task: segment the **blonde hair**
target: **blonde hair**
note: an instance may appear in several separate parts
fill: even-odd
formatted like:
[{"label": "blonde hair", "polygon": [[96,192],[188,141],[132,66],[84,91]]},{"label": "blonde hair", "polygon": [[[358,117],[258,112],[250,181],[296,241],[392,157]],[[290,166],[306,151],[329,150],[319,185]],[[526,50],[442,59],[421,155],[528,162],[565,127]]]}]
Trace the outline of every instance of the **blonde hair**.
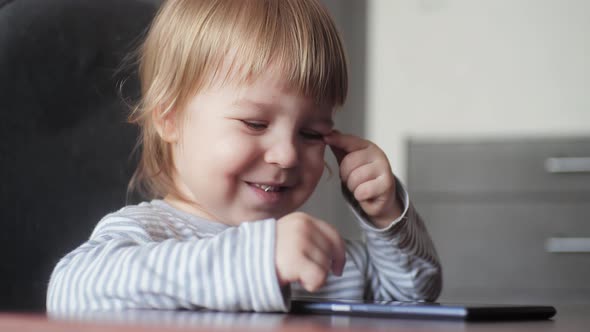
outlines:
[{"label": "blonde hair", "polygon": [[[318,101],[340,106],[345,102],[348,84],[346,59],[341,40],[333,21],[324,7],[316,0],[168,0],[162,5],[139,51],[139,75],[141,86],[142,98],[128,119],[140,126],[140,137],[141,155],[138,166],[129,184],[129,191],[136,191],[146,198],[164,197],[168,194],[177,194],[173,181],[174,168],[170,145],[159,137],[152,120],[154,110],[160,110],[164,116],[174,110],[183,110],[192,96],[221,78],[221,82],[243,83],[253,80],[270,67],[276,68],[289,85],[297,91]],[[231,76],[221,69],[229,60]]]}]

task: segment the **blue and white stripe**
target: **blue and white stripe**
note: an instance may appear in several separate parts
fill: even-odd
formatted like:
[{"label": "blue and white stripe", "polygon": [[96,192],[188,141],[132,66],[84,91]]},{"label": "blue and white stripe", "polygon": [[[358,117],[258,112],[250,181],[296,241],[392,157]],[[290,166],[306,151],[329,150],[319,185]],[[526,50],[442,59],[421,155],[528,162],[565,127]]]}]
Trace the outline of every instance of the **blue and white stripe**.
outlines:
[{"label": "blue and white stripe", "polygon": [[312,295],[294,283],[289,291],[279,287],[275,269],[274,257],[276,220],[272,219],[244,223],[237,227],[231,227],[201,219],[177,210],[163,201],[155,200],[124,208],[103,218],[98,224],[89,240],[63,258],[56,266],[50,279],[47,298],[47,309],[49,313],[63,314],[94,311],[141,308],[164,309],[197,309],[204,308],[228,311],[288,311],[291,298],[308,297],[395,300],[435,300],[441,289],[441,268],[433,245],[419,216],[410,203],[405,190],[400,186],[400,195],[405,204],[404,215],[385,229],[376,229],[354,210],[365,233],[365,241],[347,241],[347,260],[342,277],[329,276],[324,287]]}]

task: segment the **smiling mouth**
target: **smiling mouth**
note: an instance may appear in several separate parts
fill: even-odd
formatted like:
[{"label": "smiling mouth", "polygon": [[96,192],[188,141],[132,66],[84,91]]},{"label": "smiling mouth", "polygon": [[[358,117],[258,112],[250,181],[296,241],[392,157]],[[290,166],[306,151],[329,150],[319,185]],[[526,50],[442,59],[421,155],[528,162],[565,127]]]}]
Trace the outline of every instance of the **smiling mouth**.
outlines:
[{"label": "smiling mouth", "polygon": [[282,186],[275,186],[263,184],[253,183],[249,183],[250,185],[260,189],[264,191],[265,192],[280,192],[284,191],[289,188],[288,187]]}]

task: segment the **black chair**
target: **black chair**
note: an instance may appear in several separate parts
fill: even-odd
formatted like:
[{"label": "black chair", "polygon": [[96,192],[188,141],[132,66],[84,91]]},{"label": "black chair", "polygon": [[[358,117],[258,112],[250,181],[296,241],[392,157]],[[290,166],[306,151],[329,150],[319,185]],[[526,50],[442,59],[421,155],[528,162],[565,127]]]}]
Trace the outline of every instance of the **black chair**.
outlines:
[{"label": "black chair", "polygon": [[[0,310],[42,311],[45,307],[46,289],[51,271],[60,258],[87,239],[98,220],[107,213],[123,206],[126,202],[126,187],[135,165],[131,154],[136,141],[137,130],[125,122],[130,109],[123,99],[134,100],[140,95],[135,69],[131,64],[122,68],[123,59],[138,45],[157,9],[159,0],[0,0],[0,302]],[[123,89],[118,88],[124,80]]]}]

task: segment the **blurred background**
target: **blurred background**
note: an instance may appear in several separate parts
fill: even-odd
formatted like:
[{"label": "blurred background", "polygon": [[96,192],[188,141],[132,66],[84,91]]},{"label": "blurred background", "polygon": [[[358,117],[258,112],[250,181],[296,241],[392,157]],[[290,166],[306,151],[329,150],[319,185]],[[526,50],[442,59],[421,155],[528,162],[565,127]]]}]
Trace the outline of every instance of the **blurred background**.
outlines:
[{"label": "blurred background", "polygon": [[[439,252],[444,270],[444,289],[440,301],[519,303],[590,303],[590,189],[590,1],[514,0],[483,1],[461,0],[407,0],[325,1],[340,26],[350,56],[351,92],[349,101],[337,118],[341,129],[370,138],[386,152],[396,175],[406,184],[412,201],[425,221]],[[347,208],[340,200],[336,174],[324,181],[307,208],[339,226],[348,238],[361,236]]]},{"label": "blurred background", "polygon": [[443,139],[548,137],[586,135],[590,133],[590,2],[582,0],[499,0],[495,1],[445,0],[372,0],[367,2],[367,19],[366,130],[368,135],[379,143],[390,156],[395,170],[400,177],[407,179],[407,169],[405,144],[407,137],[434,137]]}]

